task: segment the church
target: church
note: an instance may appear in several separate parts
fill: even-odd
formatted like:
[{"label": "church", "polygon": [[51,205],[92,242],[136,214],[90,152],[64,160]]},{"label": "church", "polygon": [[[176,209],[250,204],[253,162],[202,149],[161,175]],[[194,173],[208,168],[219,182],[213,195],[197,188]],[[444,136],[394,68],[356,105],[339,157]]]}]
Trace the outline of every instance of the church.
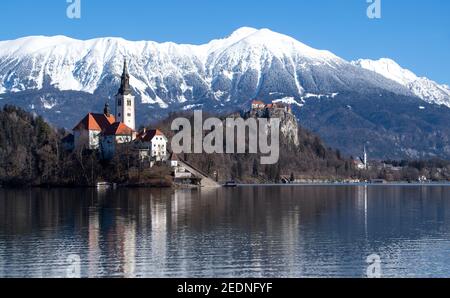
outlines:
[{"label": "church", "polygon": [[105,104],[103,113],[89,113],[73,128],[73,149],[80,149],[99,150],[103,159],[111,159],[115,153],[117,145],[133,143],[134,147],[139,153],[140,158],[147,158],[156,161],[163,161],[167,160],[167,144],[168,140],[160,130],[147,131],[146,129],[138,133],[136,130],[135,109],[135,101],[130,84],[130,74],[129,76],[127,61],[124,63],[120,87],[115,98],[115,116],[110,113],[109,105]]}]

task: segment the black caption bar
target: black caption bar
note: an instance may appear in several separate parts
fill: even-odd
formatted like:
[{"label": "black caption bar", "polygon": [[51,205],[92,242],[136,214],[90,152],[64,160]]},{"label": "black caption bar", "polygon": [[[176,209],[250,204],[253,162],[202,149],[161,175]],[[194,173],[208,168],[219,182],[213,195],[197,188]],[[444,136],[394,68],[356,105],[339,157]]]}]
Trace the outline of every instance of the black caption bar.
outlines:
[{"label": "black caption bar", "polygon": [[440,287],[445,288],[448,284],[448,280],[384,279],[244,279],[62,279],[58,280],[46,279],[5,279],[0,281],[0,286],[3,291],[12,290],[16,295],[25,294],[43,294],[47,297],[54,295],[59,297],[67,295],[71,297],[84,297],[96,295],[103,297],[107,294],[116,297],[123,297],[127,298],[132,296],[147,297],[241,297],[301,297],[311,293],[319,295],[331,292],[334,296],[338,294],[344,294],[348,296],[359,296],[376,292],[379,297],[390,296],[394,293],[405,293],[410,291],[416,294],[428,294]]}]

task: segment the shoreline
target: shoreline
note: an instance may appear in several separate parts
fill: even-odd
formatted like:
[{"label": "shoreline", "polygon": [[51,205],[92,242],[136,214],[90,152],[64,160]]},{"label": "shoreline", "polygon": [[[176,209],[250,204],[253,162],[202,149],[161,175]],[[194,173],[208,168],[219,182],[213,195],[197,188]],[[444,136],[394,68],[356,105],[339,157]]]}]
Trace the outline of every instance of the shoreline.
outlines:
[{"label": "shoreline", "polygon": [[319,182],[303,183],[269,184],[237,184],[238,187],[261,186],[287,186],[285,187],[292,186],[450,186],[450,182],[445,182],[425,183],[413,182],[415,183],[402,182],[397,182],[375,183],[365,183],[363,182],[359,183],[355,183],[335,182],[337,183],[329,182]]},{"label": "shoreline", "polygon": [[297,183],[279,183],[255,184],[251,183],[247,184],[242,184],[238,183],[235,187],[227,187],[221,184],[219,187],[204,187],[192,185],[180,186],[175,185],[163,187],[159,186],[147,186],[125,185],[118,185],[114,187],[99,188],[95,186],[63,186],[65,185],[57,186],[23,186],[19,187],[7,186],[0,186],[0,189],[8,190],[31,189],[93,189],[99,191],[104,191],[124,189],[156,189],[179,190],[197,190],[208,189],[227,188],[250,187],[302,187],[317,186],[330,187],[335,186],[339,187],[348,186],[367,186],[374,187],[391,186],[416,187],[420,186],[427,187],[450,187],[450,182],[443,182],[421,183],[418,182],[410,183],[403,181],[397,182],[373,183],[368,183],[360,182],[362,183],[328,182],[319,182]]}]

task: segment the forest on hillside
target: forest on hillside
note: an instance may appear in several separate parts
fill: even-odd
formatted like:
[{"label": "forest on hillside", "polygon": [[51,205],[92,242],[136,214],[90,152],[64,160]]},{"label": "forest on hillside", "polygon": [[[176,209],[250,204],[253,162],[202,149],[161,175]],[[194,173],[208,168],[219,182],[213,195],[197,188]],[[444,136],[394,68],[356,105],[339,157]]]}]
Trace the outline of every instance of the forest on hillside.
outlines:
[{"label": "forest on hillside", "polygon": [[[298,126],[298,138],[300,142],[298,146],[294,145],[287,139],[281,136],[280,141],[280,159],[278,163],[273,165],[260,165],[261,154],[183,154],[182,158],[200,169],[211,177],[217,177],[219,181],[235,180],[242,183],[279,183],[283,177],[289,180],[304,181],[349,181],[353,180],[368,181],[374,179],[382,179],[388,181],[407,181],[414,182],[424,177],[431,181],[450,181],[450,161],[438,159],[429,160],[377,161],[371,161],[371,167],[366,170],[359,170],[353,161],[359,157],[344,156],[339,150],[335,150],[327,146],[320,138],[303,127]],[[170,139],[175,133],[169,129],[174,118],[181,117],[188,118],[193,124],[193,116],[191,112],[173,113],[164,120],[156,124]],[[205,118],[215,115],[204,115]],[[220,117],[223,121],[226,117]]]}]

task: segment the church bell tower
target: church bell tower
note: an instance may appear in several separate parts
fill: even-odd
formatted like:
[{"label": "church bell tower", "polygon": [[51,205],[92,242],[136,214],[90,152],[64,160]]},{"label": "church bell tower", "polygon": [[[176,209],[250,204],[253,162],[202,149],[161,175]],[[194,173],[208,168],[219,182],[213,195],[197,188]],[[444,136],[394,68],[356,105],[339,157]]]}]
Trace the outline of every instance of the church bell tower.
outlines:
[{"label": "church bell tower", "polygon": [[129,81],[130,80],[130,76],[128,72],[128,67],[126,59],[124,62],[123,72],[121,78],[121,84],[118,92],[116,96],[116,121],[123,123],[134,130],[136,130],[135,121],[135,98],[132,94],[132,92]]}]

